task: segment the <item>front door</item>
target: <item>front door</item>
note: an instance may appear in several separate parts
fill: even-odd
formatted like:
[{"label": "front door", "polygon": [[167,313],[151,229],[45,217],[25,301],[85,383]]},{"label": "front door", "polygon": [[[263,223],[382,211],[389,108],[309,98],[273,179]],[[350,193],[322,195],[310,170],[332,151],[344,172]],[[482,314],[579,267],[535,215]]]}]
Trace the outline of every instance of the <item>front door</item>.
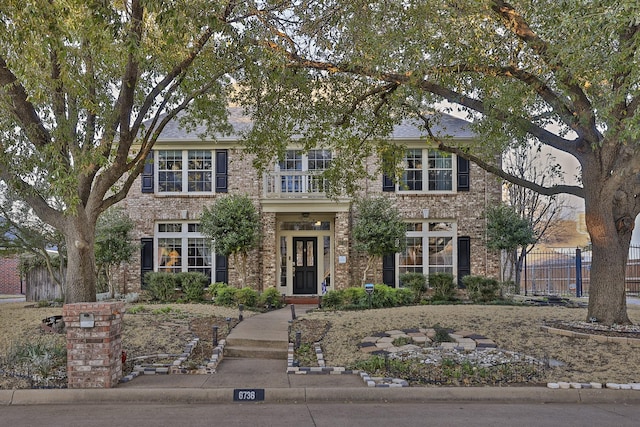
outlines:
[{"label": "front door", "polygon": [[294,261],[293,294],[318,294],[317,283],[317,237],[293,237],[293,259]]}]

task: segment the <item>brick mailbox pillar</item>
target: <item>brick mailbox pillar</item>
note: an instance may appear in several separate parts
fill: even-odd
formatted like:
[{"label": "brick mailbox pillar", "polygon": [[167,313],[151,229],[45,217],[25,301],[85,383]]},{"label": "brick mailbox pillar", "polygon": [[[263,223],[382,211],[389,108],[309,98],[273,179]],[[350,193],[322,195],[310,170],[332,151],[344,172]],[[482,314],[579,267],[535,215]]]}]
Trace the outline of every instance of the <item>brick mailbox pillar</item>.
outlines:
[{"label": "brick mailbox pillar", "polygon": [[66,327],[67,353],[67,375],[69,388],[110,388],[115,387],[122,376],[122,341],[121,337],[124,302],[99,302],[97,303],[84,303],[64,304],[63,309],[63,319]]}]

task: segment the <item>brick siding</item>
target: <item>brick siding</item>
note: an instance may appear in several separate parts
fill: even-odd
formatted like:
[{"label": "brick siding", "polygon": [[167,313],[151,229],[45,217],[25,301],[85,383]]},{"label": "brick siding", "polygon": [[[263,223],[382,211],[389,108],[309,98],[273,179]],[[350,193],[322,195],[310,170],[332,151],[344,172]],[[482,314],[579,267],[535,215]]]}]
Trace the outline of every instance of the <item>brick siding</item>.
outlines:
[{"label": "brick siding", "polygon": [[[457,225],[457,236],[470,236],[471,246],[471,274],[499,277],[499,254],[486,250],[485,223],[484,212],[487,206],[499,203],[501,196],[501,186],[497,178],[472,164],[470,168],[471,191],[448,194],[399,194],[382,192],[382,179],[363,182],[360,195],[391,197],[404,218],[422,220],[424,209],[429,208],[429,218],[455,221]],[[233,148],[228,151],[228,194],[243,194],[251,198],[261,214],[263,235],[260,248],[250,252],[247,265],[247,284],[259,291],[274,285],[279,288],[278,269],[276,263],[279,244],[276,238],[277,213],[272,212],[273,206],[267,213],[261,203],[263,188],[262,179],[252,165],[252,157],[242,153],[240,149]],[[140,177],[122,204],[136,224],[135,238],[153,237],[155,222],[161,220],[189,220],[198,221],[204,206],[211,206],[217,198],[227,194],[166,196],[141,192]],[[333,209],[330,204],[326,213],[333,215],[334,233],[332,237],[334,245],[334,275],[331,288],[338,289],[361,284],[366,258],[354,251],[350,231],[353,220],[353,212],[342,209]],[[126,290],[135,291],[140,290],[140,260],[138,252],[119,279]],[[369,272],[368,280],[380,284],[382,275],[382,261]],[[238,267],[233,259],[229,259],[229,282],[234,283],[239,277]],[[368,168],[372,173],[377,167],[374,159],[368,159]],[[287,205],[283,212],[292,212],[292,205]],[[347,263],[339,263],[340,257],[346,257]],[[302,207],[297,214],[306,210]]]},{"label": "brick siding", "polygon": [[19,270],[19,256],[12,256],[10,257],[0,257],[0,294],[13,295],[17,295],[24,292],[21,285]]}]

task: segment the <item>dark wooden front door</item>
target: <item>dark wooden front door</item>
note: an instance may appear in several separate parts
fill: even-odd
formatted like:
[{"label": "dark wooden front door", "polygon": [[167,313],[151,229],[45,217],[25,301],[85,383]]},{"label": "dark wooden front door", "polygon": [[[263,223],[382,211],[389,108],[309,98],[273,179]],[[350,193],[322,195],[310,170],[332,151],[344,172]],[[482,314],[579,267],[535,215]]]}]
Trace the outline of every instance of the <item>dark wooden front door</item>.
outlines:
[{"label": "dark wooden front door", "polygon": [[293,244],[294,275],[293,294],[318,294],[317,283],[317,237],[293,237]]}]

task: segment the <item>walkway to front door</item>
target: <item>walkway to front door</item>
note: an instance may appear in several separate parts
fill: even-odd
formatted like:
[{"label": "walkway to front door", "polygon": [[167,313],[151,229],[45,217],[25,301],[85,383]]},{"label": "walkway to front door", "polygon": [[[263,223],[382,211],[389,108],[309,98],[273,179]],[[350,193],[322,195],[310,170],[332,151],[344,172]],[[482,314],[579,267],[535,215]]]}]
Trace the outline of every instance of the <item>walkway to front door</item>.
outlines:
[{"label": "walkway to front door", "polygon": [[293,285],[293,294],[318,294],[317,279],[317,237],[293,237],[294,282]]}]

